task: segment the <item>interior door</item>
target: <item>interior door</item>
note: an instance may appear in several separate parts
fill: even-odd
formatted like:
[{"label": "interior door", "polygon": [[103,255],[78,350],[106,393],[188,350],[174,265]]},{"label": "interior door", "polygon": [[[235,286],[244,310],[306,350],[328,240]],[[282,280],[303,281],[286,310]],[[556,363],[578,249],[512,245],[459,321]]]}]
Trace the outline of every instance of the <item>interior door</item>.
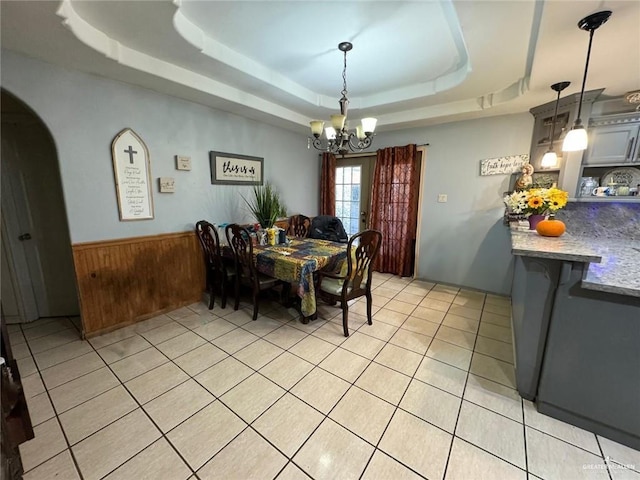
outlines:
[{"label": "interior door", "polygon": [[15,168],[17,150],[8,136],[2,135],[2,161],[0,165],[0,174],[2,189],[1,203],[2,223],[2,243],[3,255],[5,254],[6,269],[10,275],[16,299],[9,299],[16,304],[21,322],[28,322],[38,319],[47,309],[44,280],[41,268],[37,243],[32,236],[33,228],[33,222],[23,177],[19,170]]},{"label": "interior door", "polygon": [[336,175],[336,216],[341,220],[348,235],[351,236],[365,230],[368,226],[373,168],[375,164],[375,156],[354,156],[354,157],[337,158]]}]

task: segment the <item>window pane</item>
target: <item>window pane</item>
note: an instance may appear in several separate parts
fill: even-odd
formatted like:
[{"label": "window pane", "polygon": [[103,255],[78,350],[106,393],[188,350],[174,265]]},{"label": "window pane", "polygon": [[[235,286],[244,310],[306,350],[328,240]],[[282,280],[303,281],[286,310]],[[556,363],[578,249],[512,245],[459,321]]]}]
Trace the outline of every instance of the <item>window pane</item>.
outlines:
[{"label": "window pane", "polygon": [[343,197],[341,197],[345,200],[350,200],[351,198],[351,194],[352,186],[350,185],[344,185]]},{"label": "window pane", "polygon": [[342,201],[344,199],[343,192],[343,185],[336,185],[336,202]]},{"label": "window pane", "polygon": [[353,167],[352,178],[352,183],[358,183],[358,185],[361,181],[361,167],[357,166],[359,167]]},{"label": "window pane", "polygon": [[343,170],[345,170],[341,167],[338,167],[336,170],[336,184],[342,184],[343,182]]},{"label": "window pane", "polygon": [[352,174],[351,176],[352,168],[350,167],[345,167],[344,170],[344,182],[342,182],[346,184],[351,183]]},{"label": "window pane", "polygon": [[352,202],[351,205],[349,215],[353,218],[358,218],[359,216],[359,210],[360,210],[359,206],[359,202]]},{"label": "window pane", "polygon": [[361,201],[360,200],[360,186],[361,185],[357,184],[352,185],[350,200],[357,202]]}]

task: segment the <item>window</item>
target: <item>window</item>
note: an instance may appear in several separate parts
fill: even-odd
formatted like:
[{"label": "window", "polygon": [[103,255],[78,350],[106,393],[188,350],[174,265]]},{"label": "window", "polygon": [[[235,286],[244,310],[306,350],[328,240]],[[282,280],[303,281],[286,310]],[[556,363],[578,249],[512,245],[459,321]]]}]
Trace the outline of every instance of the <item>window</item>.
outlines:
[{"label": "window", "polygon": [[336,167],[336,215],[342,222],[346,231],[349,236],[353,235],[359,232],[360,223],[361,201],[361,166],[354,166]]}]

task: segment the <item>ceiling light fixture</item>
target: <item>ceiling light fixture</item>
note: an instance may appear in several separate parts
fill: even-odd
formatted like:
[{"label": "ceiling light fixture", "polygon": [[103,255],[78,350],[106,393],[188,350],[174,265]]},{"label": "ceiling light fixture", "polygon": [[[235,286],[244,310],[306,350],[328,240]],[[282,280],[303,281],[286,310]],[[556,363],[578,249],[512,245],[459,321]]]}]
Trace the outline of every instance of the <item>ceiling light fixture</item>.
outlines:
[{"label": "ceiling light fixture", "polygon": [[553,84],[550,88],[557,92],[557,96],[554,115],[552,121],[551,133],[549,149],[544,155],[541,161],[541,168],[552,168],[557,166],[558,162],[558,158],[553,148],[555,132],[555,126],[557,121],[557,117],[560,98],[561,91],[569,86],[570,82],[566,81]]},{"label": "ceiling light fixture", "polygon": [[590,32],[589,41],[586,60],[577,116],[573,126],[566,136],[562,148],[563,151],[578,151],[586,149],[588,142],[587,132],[582,124],[581,115],[581,109],[586,82],[590,56],[594,31],[607,21],[613,12],[610,11],[602,11],[589,15],[578,22],[578,27],[583,30]]},{"label": "ceiling light fixture", "polygon": [[323,144],[321,137],[323,130],[324,122],[319,120],[314,120],[310,122],[311,131],[313,136],[308,138],[308,146],[313,145],[316,149],[343,155],[350,151],[359,152],[369,147],[372,143],[377,119],[373,118],[363,118],[357,128],[355,132],[349,132],[346,121],[347,118],[348,106],[346,74],[347,63],[346,58],[348,53],[354,46],[349,42],[341,42],[338,46],[339,50],[344,53],[343,84],[342,96],[339,101],[340,107],[340,114],[331,115],[331,122],[332,126],[324,129],[326,137],[326,144]]}]

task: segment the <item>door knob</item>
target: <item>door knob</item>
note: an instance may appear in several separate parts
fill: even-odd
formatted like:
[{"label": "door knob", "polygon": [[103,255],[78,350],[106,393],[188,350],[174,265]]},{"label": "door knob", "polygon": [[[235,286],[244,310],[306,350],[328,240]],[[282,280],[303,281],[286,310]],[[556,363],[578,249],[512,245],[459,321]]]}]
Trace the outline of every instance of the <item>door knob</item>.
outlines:
[{"label": "door knob", "polygon": [[26,233],[21,235],[17,238],[21,241],[30,240],[32,238],[30,234],[31,233]]}]

